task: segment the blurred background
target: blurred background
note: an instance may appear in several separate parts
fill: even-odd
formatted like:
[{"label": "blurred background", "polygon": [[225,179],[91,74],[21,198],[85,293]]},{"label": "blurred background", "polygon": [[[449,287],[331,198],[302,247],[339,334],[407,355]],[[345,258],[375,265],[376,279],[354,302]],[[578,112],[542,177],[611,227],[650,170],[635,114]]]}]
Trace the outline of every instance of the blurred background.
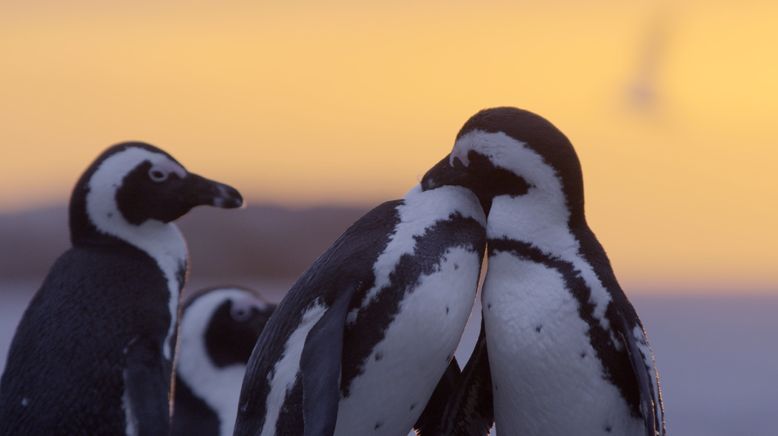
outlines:
[{"label": "blurred background", "polygon": [[774,435],[778,400],[778,229],[778,128],[773,118],[778,111],[778,3],[763,1],[549,1],[542,3],[507,1],[358,2],[140,1],[124,2],[28,0],[0,2],[0,368],[4,366],[6,348],[24,308],[54,260],[68,245],[66,206],[71,188],[83,169],[109,144],[132,139],[147,141],[167,150],[191,170],[237,186],[249,200],[250,208],[238,211],[196,210],[181,223],[192,253],[190,288],[223,283],[247,284],[279,300],[290,283],[357,217],[380,202],[402,196],[435,163],[449,151],[460,125],[480,108],[502,105],[518,106],[546,116],[572,139],[584,168],[588,220],[610,255],[621,283],[645,321],[662,372],[669,431],[679,435]]}]

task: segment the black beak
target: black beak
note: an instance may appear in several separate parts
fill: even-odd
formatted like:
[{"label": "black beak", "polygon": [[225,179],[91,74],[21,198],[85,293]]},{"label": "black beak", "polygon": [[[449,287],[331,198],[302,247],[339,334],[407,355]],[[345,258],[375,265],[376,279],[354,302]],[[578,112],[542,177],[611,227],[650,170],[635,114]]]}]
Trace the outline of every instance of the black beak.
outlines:
[{"label": "black beak", "polygon": [[421,185],[423,190],[429,190],[437,188],[441,186],[449,185],[462,186],[470,188],[470,175],[466,168],[461,163],[458,159],[455,159],[455,166],[450,165],[450,155],[447,155],[426,173],[422,179]]},{"label": "black beak", "polygon": [[193,173],[189,173],[185,178],[186,190],[185,194],[187,203],[192,207],[203,205],[209,205],[221,208],[229,209],[241,207],[244,204],[242,195],[234,188],[228,185],[208,179]]},{"label": "black beak", "polygon": [[487,157],[472,151],[468,155],[469,162],[467,166],[458,158],[453,158],[451,163],[450,156],[447,156],[426,173],[422,180],[422,189],[427,190],[436,188],[445,185],[453,185],[465,187],[473,192],[478,198],[484,212],[488,217],[494,197],[500,195],[523,195],[527,193],[529,185],[525,180],[510,171],[503,168],[495,167]]},{"label": "black beak", "polygon": [[485,214],[488,215],[491,206],[492,196],[480,189],[477,178],[469,168],[464,166],[458,158],[453,158],[453,165],[451,165],[450,155],[448,155],[426,173],[421,182],[422,190],[428,190],[447,185],[452,186],[462,186],[472,191],[477,197]]}]

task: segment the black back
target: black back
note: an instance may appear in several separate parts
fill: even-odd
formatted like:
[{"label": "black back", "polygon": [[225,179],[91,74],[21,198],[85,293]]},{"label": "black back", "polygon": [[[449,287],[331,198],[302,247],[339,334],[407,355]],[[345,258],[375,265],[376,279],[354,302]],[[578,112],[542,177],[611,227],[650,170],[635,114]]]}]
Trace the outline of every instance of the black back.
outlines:
[{"label": "black back", "polygon": [[[347,313],[341,309],[344,297],[350,299],[349,310],[360,308],[368,290],[375,285],[373,266],[386,247],[400,219],[397,209],[404,201],[398,200],[382,204],[369,212],[355,223],[325,252],[295,284],[278,307],[260,337],[250,360],[242,389],[236,435],[252,434],[263,426],[266,411],[264,402],[270,389],[273,366],[280,358],[288,338],[299,324],[304,310],[318,299],[330,312]],[[413,252],[402,255],[394,266],[386,287],[378,291],[376,298],[358,312],[357,317],[347,325],[341,340],[333,340],[332,346],[342,346],[340,389],[328,403],[327,425],[321,427],[322,435],[332,430],[334,423],[332,406],[337,409],[338,394],[348,398],[350,383],[362,373],[366,360],[379,342],[383,340],[386,329],[399,311],[399,304],[407,292],[412,292],[420,277],[432,272],[448,248],[462,246],[483,254],[485,230],[477,220],[454,213],[427,228],[425,233],[416,237],[416,245]],[[308,434],[310,427],[303,427],[302,416],[320,416],[310,411],[310,403],[303,404],[303,374],[287,394],[276,428],[286,434]],[[321,342],[309,348],[309,343],[335,330],[326,314],[309,334],[301,361],[302,370],[318,357],[305,354],[321,347]],[[334,372],[319,368],[312,371],[314,377]],[[329,394],[334,393],[314,381],[315,389],[321,389]]]},{"label": "black back", "polygon": [[[391,201],[380,205],[366,214],[355,223],[301,276],[278,306],[259,338],[248,364],[241,395],[235,435],[252,434],[263,426],[265,415],[265,400],[270,390],[267,374],[272,374],[272,367],[282,354],[284,345],[301,321],[304,310],[317,300],[328,307],[332,306],[340,291],[353,288],[358,282],[360,290],[369,289],[375,282],[372,266],[388,243],[391,234],[399,219],[396,209],[401,201]],[[290,434],[303,434],[302,422],[297,420],[302,416],[302,385],[299,377],[297,383],[287,397],[290,407],[283,410],[279,418],[278,428],[298,428]]]},{"label": "black back", "polygon": [[[140,337],[155,348],[159,361],[163,360],[161,347],[171,318],[167,309],[167,284],[155,262],[144,253],[126,244],[109,247],[75,248],[69,250],[59,258],[25,312],[12,342],[5,371],[0,382],[0,435],[103,434],[123,434],[126,426],[122,402],[124,384],[123,374],[126,364],[125,347],[135,338]],[[172,368],[169,361],[161,370],[169,375]]]}]

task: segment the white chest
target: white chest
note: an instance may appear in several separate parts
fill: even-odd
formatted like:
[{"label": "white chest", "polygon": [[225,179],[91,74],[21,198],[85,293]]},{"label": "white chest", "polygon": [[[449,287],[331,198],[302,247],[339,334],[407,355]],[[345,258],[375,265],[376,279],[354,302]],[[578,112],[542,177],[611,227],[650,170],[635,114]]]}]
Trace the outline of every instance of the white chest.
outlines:
[{"label": "white chest", "polygon": [[216,412],[219,420],[219,435],[232,435],[239,405],[239,396],[245,369],[245,365],[234,365],[217,370],[213,369],[213,372],[199,372],[196,377],[187,377],[186,382],[191,390],[212,409]]},{"label": "white chest", "polygon": [[363,373],[351,383],[349,398],[341,398],[335,435],[371,434],[396,436],[407,433],[423,410],[439,379],[449,364],[464,329],[474,301],[480,265],[478,253],[460,248],[454,248],[445,253],[438,269],[420,279],[413,291],[405,296],[399,307],[399,312],[387,330],[384,339],[376,345],[368,359]]},{"label": "white chest", "polygon": [[245,371],[245,364],[235,364],[225,367],[215,367],[206,350],[205,331],[220,301],[228,296],[238,300],[243,295],[236,291],[219,291],[201,296],[191,304],[182,320],[181,318],[176,373],[188,386],[194,395],[206,403],[218,415],[220,428],[219,435],[232,435],[238,409],[239,395]]},{"label": "white chest", "polygon": [[266,417],[259,436],[266,436],[276,435],[276,425],[280,416],[286,395],[291,391],[298,376],[300,368],[300,360],[304,348],[307,335],[324,314],[327,309],[317,301],[310,305],[303,314],[300,323],[287,339],[281,359],[277,361],[272,370],[268,375],[268,381],[271,389],[266,398]]},{"label": "white chest", "polygon": [[484,317],[492,376],[495,407],[496,427],[499,435],[623,435],[640,434],[641,422],[630,415],[628,407],[615,386],[602,378],[603,369],[589,340],[587,323],[578,314],[579,303],[567,288],[564,278],[558,271],[544,265],[521,259],[507,253],[498,253],[489,259],[489,269],[483,292]]},{"label": "white chest", "polygon": [[164,276],[166,281],[169,293],[168,308],[170,315],[170,323],[166,332],[163,347],[163,354],[166,359],[172,361],[174,345],[172,339],[177,326],[177,319],[180,295],[183,284],[179,282],[179,274],[186,273],[188,254],[186,243],[178,228],[173,224],[165,224],[152,221],[148,221],[139,227],[135,235],[126,239],[130,243],[138,247],[154,259]]}]

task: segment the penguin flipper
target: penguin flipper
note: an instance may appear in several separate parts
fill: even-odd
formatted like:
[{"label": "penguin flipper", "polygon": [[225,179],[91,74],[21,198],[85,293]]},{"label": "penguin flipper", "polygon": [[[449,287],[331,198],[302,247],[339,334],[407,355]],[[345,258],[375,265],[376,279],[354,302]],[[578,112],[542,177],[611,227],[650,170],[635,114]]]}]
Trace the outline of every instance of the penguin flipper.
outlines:
[{"label": "penguin flipper", "polygon": [[494,422],[494,416],[491,375],[488,357],[483,318],[482,319],[479,337],[473,352],[460,376],[455,392],[449,398],[445,409],[436,425],[427,427],[423,432],[418,433],[422,436],[463,436],[484,435],[488,434]]},{"label": "penguin flipper", "polygon": [[163,367],[160,363],[161,347],[141,337],[134,337],[128,345],[125,352],[126,358],[126,367],[124,376],[125,386],[125,393],[128,403],[125,407],[130,407],[126,414],[132,422],[128,423],[128,427],[134,427],[138,436],[168,435],[169,429],[169,410],[168,397],[169,383]]},{"label": "penguin flipper", "polygon": [[665,430],[661,394],[652,355],[642,326],[638,322],[634,328],[630,328],[626,319],[621,314],[618,318],[621,324],[619,334],[625,346],[639,390],[640,400],[640,408],[644,419],[646,436],[665,436]]},{"label": "penguin flipper", "polygon": [[494,415],[492,385],[490,366],[488,356],[483,317],[482,319],[479,336],[474,350],[463,371],[460,387],[455,398],[456,402],[450,404],[445,414],[447,425],[443,434],[458,435],[488,435],[494,421]]},{"label": "penguin flipper", "polygon": [[461,371],[457,362],[456,358],[453,357],[448,367],[438,383],[424,410],[418,419],[414,426],[414,430],[421,435],[433,434],[436,427],[440,423],[447,404],[455,392],[460,381]]},{"label": "penguin flipper", "polygon": [[304,436],[330,436],[334,433],[340,396],[340,378],[344,331],[349,305],[353,295],[360,285],[358,284],[344,291],[339,292],[333,303],[317,322],[307,335],[300,362],[300,370],[302,375]]}]

